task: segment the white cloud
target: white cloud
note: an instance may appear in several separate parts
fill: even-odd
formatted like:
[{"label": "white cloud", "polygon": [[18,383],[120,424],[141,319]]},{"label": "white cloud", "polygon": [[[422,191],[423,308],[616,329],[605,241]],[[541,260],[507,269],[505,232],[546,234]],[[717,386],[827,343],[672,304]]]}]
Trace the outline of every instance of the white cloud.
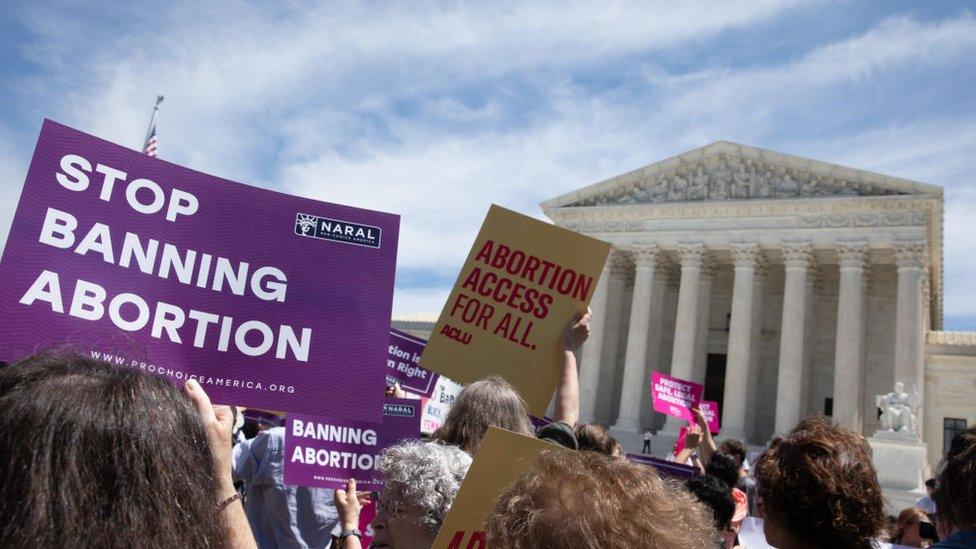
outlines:
[{"label": "white cloud", "polygon": [[[39,92],[53,117],[109,139],[138,147],[153,96],[165,93],[160,133],[162,157],[217,175],[283,189],[296,194],[403,214],[399,258],[401,268],[436,272],[441,280],[453,278],[491,201],[538,217],[538,201],[717,139],[730,139],[941,184],[963,185],[976,127],[976,115],[955,122],[950,132],[944,119],[893,126],[884,120],[846,136],[798,131],[790,137],[790,119],[838,118],[858,108],[859,93],[878,79],[966,64],[976,50],[976,20],[969,14],[936,22],[894,16],[865,32],[814,47],[792,59],[767,65],[719,66],[672,74],[653,59],[737,29],[753,28],[813,2],[741,1],[714,6],[711,2],[475,4],[375,8],[367,4],[317,7],[239,4],[210,7],[177,2],[163,15],[140,19],[123,34],[104,33],[85,56],[76,47],[82,26],[42,12],[31,20],[40,45],[27,52],[57,73],[45,87],[32,80],[10,84]],[[627,85],[594,91],[574,81],[573,74],[598,71],[626,56],[640,57],[626,67]],[[398,289],[397,312],[439,312],[447,288]],[[973,213],[961,202],[948,204],[946,266],[969,265],[960,255],[976,256],[954,232],[966,227],[954,217]],[[466,101],[470,89],[484,91],[476,101]]]},{"label": "white cloud", "polygon": [[[824,117],[834,120],[856,110],[870,92],[876,79],[968,61],[976,54],[976,18],[967,13],[941,22],[927,23],[904,17],[890,17],[865,33],[821,46],[792,61],[772,66],[713,69],[673,76],[656,73],[648,74],[648,80],[669,90],[668,98],[661,110],[665,128],[691,127],[687,133],[700,141],[711,141],[732,133],[748,141],[767,140],[769,130],[782,127],[789,122]],[[922,82],[910,82],[911,87],[921,86]]]},{"label": "white cloud", "polygon": [[408,314],[437,315],[441,312],[450,292],[450,288],[407,288],[397,290],[394,295],[393,310],[395,316]]}]

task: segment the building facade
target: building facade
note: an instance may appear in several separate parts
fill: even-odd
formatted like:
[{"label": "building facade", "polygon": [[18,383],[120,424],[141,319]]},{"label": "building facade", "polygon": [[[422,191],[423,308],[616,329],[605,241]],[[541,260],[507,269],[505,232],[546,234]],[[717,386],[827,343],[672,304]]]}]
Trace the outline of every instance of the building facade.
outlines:
[{"label": "building facade", "polygon": [[[580,357],[581,421],[607,424],[630,452],[641,449],[640,433],[648,427],[660,434],[656,451],[668,448],[682,423],[652,411],[649,389],[654,370],[704,384],[706,400],[719,401],[722,437],[738,437],[757,447],[792,429],[803,416],[821,412],[869,438],[891,513],[911,504],[922,491],[922,480],[936,468],[954,434],[976,423],[976,333],[942,332],[943,190],[939,187],[727,142],[718,142],[543,202],[541,208],[556,225],[610,242],[613,248],[591,301],[593,328]],[[917,398],[917,436],[907,440],[876,435],[881,427],[876,396],[891,393],[897,381]],[[411,316],[393,320],[396,326],[427,338],[437,317]]]},{"label": "building facade", "polygon": [[976,335],[942,333],[943,190],[939,187],[726,142],[718,142],[546,201],[540,206],[555,224],[614,244],[591,304],[595,326],[581,357],[581,420],[608,424],[618,433],[637,433],[647,428],[674,434],[679,422],[652,412],[648,391],[652,370],[705,384],[705,399],[720,402],[722,434],[758,445],[787,432],[807,413],[826,413],[845,426],[869,437],[880,428],[876,396],[890,393],[897,381],[919,398],[918,431],[928,449],[927,462],[933,468],[943,454],[945,436],[976,418]]}]

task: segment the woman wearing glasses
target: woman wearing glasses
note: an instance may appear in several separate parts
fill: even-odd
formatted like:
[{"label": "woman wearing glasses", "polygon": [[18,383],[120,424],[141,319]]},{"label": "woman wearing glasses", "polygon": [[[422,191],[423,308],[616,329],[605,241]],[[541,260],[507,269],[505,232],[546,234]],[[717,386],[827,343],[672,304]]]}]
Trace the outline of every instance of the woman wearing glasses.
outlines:
[{"label": "woman wearing glasses", "polygon": [[[410,440],[388,448],[380,459],[379,469],[385,478],[385,487],[378,500],[376,515],[371,524],[375,534],[370,547],[397,549],[427,548],[431,546],[450,508],[471,463],[471,457],[457,447],[437,442],[425,442]],[[358,528],[360,510],[369,498],[369,492],[357,492],[355,481],[350,479],[345,490],[335,490],[335,504],[340,516],[342,531],[340,542],[342,549],[362,549]]]}]

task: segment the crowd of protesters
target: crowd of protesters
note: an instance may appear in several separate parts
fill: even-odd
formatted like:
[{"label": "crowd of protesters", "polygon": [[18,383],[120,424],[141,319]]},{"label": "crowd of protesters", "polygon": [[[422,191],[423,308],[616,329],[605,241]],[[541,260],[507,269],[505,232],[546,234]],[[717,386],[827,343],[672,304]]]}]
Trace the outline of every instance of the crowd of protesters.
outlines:
[{"label": "crowd of protesters", "polygon": [[[534,431],[523,398],[502,378],[490,377],[465,386],[439,429],[426,440],[407,440],[387,449],[378,463],[386,485],[379,495],[358,491],[354,479],[339,490],[284,485],[284,429],[263,427],[258,435],[234,444],[235,409],[213,405],[199,384],[189,380],[182,389],[140,371],[117,368],[83,357],[43,353],[0,370],[0,518],[0,547],[361,547],[360,514],[365,505],[375,505],[371,546],[410,549],[430,546],[446,518],[486,431],[493,426],[555,444],[495,499],[485,523],[487,547],[514,548],[580,547],[725,548],[740,546],[739,531],[746,517],[761,517],[767,542],[776,548],[870,548],[882,539],[913,547],[957,548],[976,547],[976,427],[956,436],[931,488],[931,499],[889,521],[866,439],[821,417],[806,417],[788,434],[771,442],[751,465],[744,444],[731,438],[717,445],[700,411],[671,459],[691,465],[698,476],[682,482],[621,457],[621,446],[602,425],[579,423],[579,388],[575,355],[589,334],[589,314],[575,317],[565,331],[563,358],[552,422]],[[236,486],[235,482],[247,488],[246,503]]]}]

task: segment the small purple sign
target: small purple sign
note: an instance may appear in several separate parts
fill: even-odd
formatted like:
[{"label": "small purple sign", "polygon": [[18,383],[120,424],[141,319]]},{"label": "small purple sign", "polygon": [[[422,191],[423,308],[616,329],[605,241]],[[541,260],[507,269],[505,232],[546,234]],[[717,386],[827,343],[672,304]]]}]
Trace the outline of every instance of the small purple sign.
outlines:
[{"label": "small purple sign", "polygon": [[398,330],[391,328],[386,378],[387,385],[392,385],[397,381],[405,391],[425,397],[430,397],[433,393],[437,375],[419,365],[421,355],[426,344],[426,340]]},{"label": "small purple sign", "polygon": [[139,369],[179,382],[196,378],[215,402],[307,414],[380,420],[399,225],[399,216],[300,198],[228,181],[157,159],[46,120],[43,125],[0,265],[0,315],[6,320],[0,335],[0,361],[14,361],[49,347],[66,347],[119,366]]},{"label": "small purple sign", "polygon": [[699,471],[694,467],[689,466],[641,454],[633,454],[627,453],[626,458],[631,462],[652,467],[657,471],[660,476],[667,476],[682,480],[693,478],[699,476]]},{"label": "small purple sign", "polygon": [[364,491],[382,491],[384,482],[377,469],[379,456],[385,448],[405,439],[420,437],[420,422],[422,407],[420,400],[387,398],[382,407],[383,414],[381,423],[346,420],[288,414],[286,425],[284,484],[332,488],[342,488],[350,478],[356,478],[358,489]]},{"label": "small purple sign", "polygon": [[553,423],[553,419],[546,416],[539,418],[533,415],[529,414],[528,416],[529,420],[532,425],[534,431],[537,432],[542,428]]}]

